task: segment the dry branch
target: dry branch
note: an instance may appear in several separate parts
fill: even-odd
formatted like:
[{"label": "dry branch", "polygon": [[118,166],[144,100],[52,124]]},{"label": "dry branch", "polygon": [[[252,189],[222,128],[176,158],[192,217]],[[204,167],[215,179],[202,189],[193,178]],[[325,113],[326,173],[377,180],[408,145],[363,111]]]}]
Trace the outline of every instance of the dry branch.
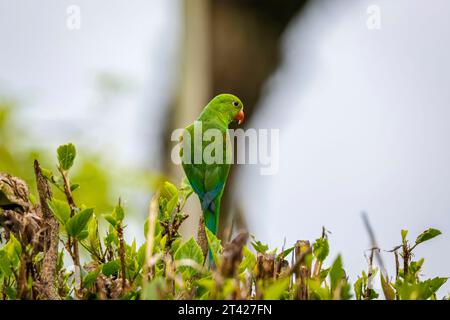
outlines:
[{"label": "dry branch", "polygon": [[43,224],[46,244],[45,247],[42,271],[41,275],[40,284],[42,288],[42,293],[46,299],[56,300],[60,299],[56,285],[56,269],[58,258],[59,229],[59,225],[52,213],[47,203],[52,197],[51,189],[43,175],[38,161],[35,159],[34,167],[40,203],[40,207],[43,218]]}]

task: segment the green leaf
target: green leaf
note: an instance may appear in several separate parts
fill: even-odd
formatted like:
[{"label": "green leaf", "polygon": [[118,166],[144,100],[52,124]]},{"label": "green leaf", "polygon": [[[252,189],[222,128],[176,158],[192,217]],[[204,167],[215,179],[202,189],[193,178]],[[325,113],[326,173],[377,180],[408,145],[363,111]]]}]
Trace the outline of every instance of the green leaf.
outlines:
[{"label": "green leaf", "polygon": [[22,252],[22,247],[20,243],[12,233],[10,233],[10,238],[7,244],[3,248],[7,254],[9,259],[14,267],[15,267],[19,266],[20,256]]},{"label": "green leaf", "polygon": [[15,238],[14,234],[10,233],[10,239],[4,247],[0,249],[0,274],[2,273],[8,277],[12,275],[12,270],[18,268],[20,263],[20,256],[22,252],[22,248],[20,242]]},{"label": "green leaf", "polygon": [[[168,234],[165,234],[165,235],[161,237],[162,234],[158,234],[157,238],[156,236],[155,239],[155,247],[157,243],[156,240],[158,240],[159,248],[162,251],[160,252],[164,252],[166,247],[167,243]],[[154,247],[154,249],[158,249],[156,248]]]},{"label": "green leaf", "polygon": [[112,244],[117,244],[118,242],[117,233],[111,232],[113,233],[108,233],[106,237],[104,239],[106,245],[109,246]]},{"label": "green leaf", "polygon": [[207,292],[212,292],[216,286],[216,282],[214,279],[206,278],[201,278],[195,282],[198,287],[206,289]]},{"label": "green leaf", "polygon": [[170,218],[173,211],[178,203],[179,199],[179,195],[178,190],[174,185],[167,181],[165,181],[161,190],[160,194],[159,203],[163,220],[166,220]]},{"label": "green leaf", "polygon": [[286,258],[295,248],[295,246],[293,246],[289,248],[284,250],[278,254],[277,259],[280,261]]},{"label": "green leaf", "polygon": [[308,283],[309,288],[311,296],[310,294],[311,299],[316,300],[330,300],[331,298],[330,291],[328,286],[325,282],[322,286],[322,282],[318,279],[310,279]]},{"label": "green leaf", "polygon": [[287,278],[280,279],[276,281],[272,284],[265,288],[263,296],[264,300],[278,300],[285,294],[287,289],[289,285],[290,280],[289,277],[285,277]]},{"label": "green leaf", "polygon": [[139,248],[137,254],[137,260],[139,267],[142,267],[144,265],[146,252],[146,247],[147,243],[143,243]]},{"label": "green leaf", "polygon": [[47,202],[49,206],[56,218],[60,224],[65,225],[67,221],[70,217],[70,207],[66,202],[53,198]]},{"label": "green leaf", "polygon": [[83,286],[86,288],[90,288],[95,282],[100,272],[100,268],[98,268],[90,272],[84,277],[83,282]]},{"label": "green leaf", "polygon": [[102,272],[105,276],[109,276],[108,277],[112,275],[117,274],[120,268],[120,263],[118,260],[114,260],[106,263],[102,266]]},{"label": "green leaf", "polygon": [[406,237],[408,233],[408,230],[402,229],[401,232],[402,241],[404,242],[406,241]]},{"label": "green leaf", "polygon": [[329,244],[327,239],[325,238],[320,238],[316,240],[313,246],[313,253],[314,255],[317,259],[318,260],[322,262],[325,260],[329,253]]},{"label": "green leaf", "polygon": [[124,218],[125,215],[123,207],[119,204],[114,208],[114,209],[112,213],[112,217],[114,217],[114,218],[117,222],[121,222]]},{"label": "green leaf", "polygon": [[239,266],[239,273],[241,273],[247,270],[251,272],[254,268],[256,264],[257,260],[254,254],[244,245],[243,248],[242,252],[243,254],[243,258]]},{"label": "green leaf", "polygon": [[7,277],[8,277],[12,275],[11,264],[10,260],[9,260],[7,255],[5,251],[4,250],[0,250],[0,276],[2,273]]},{"label": "green leaf", "polygon": [[333,291],[337,288],[338,284],[345,278],[345,271],[343,268],[342,259],[340,255],[338,255],[338,256],[333,263],[333,264],[329,272],[331,289]]},{"label": "green leaf", "polygon": [[[87,208],[77,213],[67,221],[66,226],[67,231],[69,235],[74,237],[77,238],[86,227],[89,221],[93,215],[94,209],[92,208]],[[83,235],[87,237],[87,234]]]},{"label": "green leaf", "polygon": [[326,269],[321,270],[319,274],[319,276],[320,282],[324,281],[328,275],[330,270],[330,268],[326,268]]},{"label": "green leaf", "polygon": [[78,189],[80,186],[79,184],[72,184],[70,188],[72,192]]},{"label": "green leaf", "polygon": [[12,286],[7,286],[9,287],[5,288],[5,292],[9,299],[12,300],[16,300],[17,296],[17,294],[16,289]]},{"label": "green leaf", "polygon": [[73,165],[76,155],[76,149],[74,145],[70,143],[65,145],[61,145],[57,150],[57,154],[60,167],[65,171],[69,170]]},{"label": "green leaf", "polygon": [[438,277],[421,282],[398,282],[395,286],[399,295],[400,299],[405,300],[417,300],[436,299],[435,292],[446,282],[447,278],[441,278]]},{"label": "green leaf", "polygon": [[235,292],[235,286],[234,281],[236,280],[232,279],[229,278],[224,280],[222,288],[222,295],[226,297],[230,295],[234,292]]},{"label": "green leaf", "polygon": [[43,176],[49,181],[52,182],[53,180],[53,172],[51,170],[41,167],[41,171]]},{"label": "green leaf", "polygon": [[33,262],[33,264],[39,264],[42,260],[43,262],[44,254],[43,252],[40,252],[38,253],[34,256],[32,260]]},{"label": "green leaf", "polygon": [[416,274],[420,271],[422,266],[424,262],[424,258],[421,259],[417,261],[411,261],[409,271],[410,274]]},{"label": "green leaf", "polygon": [[182,243],[182,239],[181,237],[177,237],[172,243],[171,247],[171,251],[173,252],[177,252],[177,251],[181,245]]},{"label": "green leaf", "polygon": [[190,196],[193,192],[192,186],[191,185],[186,175],[184,177],[181,183],[180,189],[182,196],[184,198],[185,202]]},{"label": "green leaf", "polygon": [[114,227],[118,224],[118,221],[114,218],[112,214],[105,214],[104,213],[103,218],[106,220]]},{"label": "green leaf", "polygon": [[[199,265],[203,265],[204,259],[203,253],[200,247],[192,236],[188,241],[181,245],[175,253],[173,258],[176,260],[182,260],[187,259],[192,260]],[[197,273],[197,270],[190,266],[179,266],[179,271],[183,273],[186,272],[186,275],[189,277]]]},{"label": "green leaf", "polygon": [[220,261],[219,260],[219,256],[222,249],[221,242],[208,228],[205,228],[208,245],[212,254],[215,265],[218,266]]},{"label": "green leaf", "polygon": [[169,217],[170,217],[175,208],[178,203],[178,195],[175,196],[167,202],[166,207],[165,209],[168,216]]},{"label": "green leaf", "polygon": [[91,220],[89,222],[87,227],[89,244],[94,251],[97,252],[100,250],[100,242],[98,230],[98,222],[95,216],[93,216]]},{"label": "green leaf", "polygon": [[165,199],[169,201],[171,199],[175,196],[178,196],[178,190],[175,185],[167,181],[165,181],[163,186],[161,189],[161,191],[160,196]]},{"label": "green leaf", "polygon": [[269,248],[269,246],[264,244],[259,241],[258,242],[252,234],[253,241],[254,240],[251,244],[256,251],[260,253],[266,253]]},{"label": "green leaf", "polygon": [[386,300],[395,300],[395,292],[394,290],[387,279],[386,280],[381,272],[380,271],[380,276],[382,289]]},{"label": "green leaf", "polygon": [[88,230],[85,229],[81,231],[76,238],[79,240],[83,240],[87,238],[89,235],[89,234]]},{"label": "green leaf", "polygon": [[35,205],[37,204],[37,200],[35,196],[33,194],[29,194],[29,199],[31,203],[31,204]]},{"label": "green leaf", "polygon": [[415,242],[416,244],[417,245],[421,243],[429,240],[441,234],[441,231],[433,228],[429,228],[429,229],[425,231],[417,237]]},{"label": "green leaf", "polygon": [[359,276],[357,280],[354,284],[354,289],[355,295],[357,300],[361,300],[362,299],[363,287],[363,283],[364,279],[360,277]]},{"label": "green leaf", "polygon": [[167,280],[162,277],[159,276],[154,278],[144,286],[141,295],[141,299],[146,300],[160,300],[161,298],[161,292],[165,292],[163,291],[166,290],[166,281]]},{"label": "green leaf", "polygon": [[368,295],[368,299],[371,300],[377,299],[379,296],[379,294],[373,289],[368,289],[369,294]]},{"label": "green leaf", "polygon": [[439,277],[434,277],[436,278],[426,280],[425,282],[427,286],[428,286],[432,294],[436,293],[440,288],[448,279],[449,278]]}]

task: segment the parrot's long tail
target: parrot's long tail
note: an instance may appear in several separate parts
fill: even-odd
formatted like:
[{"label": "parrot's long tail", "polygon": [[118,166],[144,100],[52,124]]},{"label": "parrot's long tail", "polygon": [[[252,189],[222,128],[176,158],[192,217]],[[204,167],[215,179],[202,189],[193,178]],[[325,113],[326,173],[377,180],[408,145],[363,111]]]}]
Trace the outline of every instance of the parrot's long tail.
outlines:
[{"label": "parrot's long tail", "polygon": [[[220,206],[220,202],[216,201],[213,201],[209,207],[207,209],[203,210],[204,219],[205,223],[205,227],[209,229],[210,232],[217,236],[217,232]],[[208,245],[208,254],[209,264],[210,266],[214,266],[214,262],[211,250],[211,249]]]},{"label": "parrot's long tail", "polygon": [[204,210],[203,213],[205,222],[205,226],[214,234],[216,234],[217,230],[217,221],[215,213],[210,211],[211,210]]}]

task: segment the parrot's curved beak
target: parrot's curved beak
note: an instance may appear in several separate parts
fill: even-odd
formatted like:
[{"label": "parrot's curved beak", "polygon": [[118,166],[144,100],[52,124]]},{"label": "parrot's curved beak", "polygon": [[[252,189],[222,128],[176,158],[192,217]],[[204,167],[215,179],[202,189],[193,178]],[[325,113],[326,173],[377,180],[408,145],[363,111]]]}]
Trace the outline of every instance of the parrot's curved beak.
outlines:
[{"label": "parrot's curved beak", "polygon": [[239,122],[238,123],[239,125],[244,122],[244,113],[242,109],[241,109],[237,115],[236,114],[235,120]]}]

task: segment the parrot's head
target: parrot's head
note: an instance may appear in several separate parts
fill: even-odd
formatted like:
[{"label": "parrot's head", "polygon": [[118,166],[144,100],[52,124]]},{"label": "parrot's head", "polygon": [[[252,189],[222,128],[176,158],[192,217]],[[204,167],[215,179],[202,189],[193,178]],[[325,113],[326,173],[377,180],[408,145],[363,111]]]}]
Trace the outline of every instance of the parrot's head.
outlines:
[{"label": "parrot's head", "polygon": [[213,98],[208,104],[205,109],[205,111],[212,112],[217,115],[227,123],[228,125],[235,121],[239,124],[243,123],[244,119],[243,104],[239,98],[234,95],[230,94],[220,94]]}]

